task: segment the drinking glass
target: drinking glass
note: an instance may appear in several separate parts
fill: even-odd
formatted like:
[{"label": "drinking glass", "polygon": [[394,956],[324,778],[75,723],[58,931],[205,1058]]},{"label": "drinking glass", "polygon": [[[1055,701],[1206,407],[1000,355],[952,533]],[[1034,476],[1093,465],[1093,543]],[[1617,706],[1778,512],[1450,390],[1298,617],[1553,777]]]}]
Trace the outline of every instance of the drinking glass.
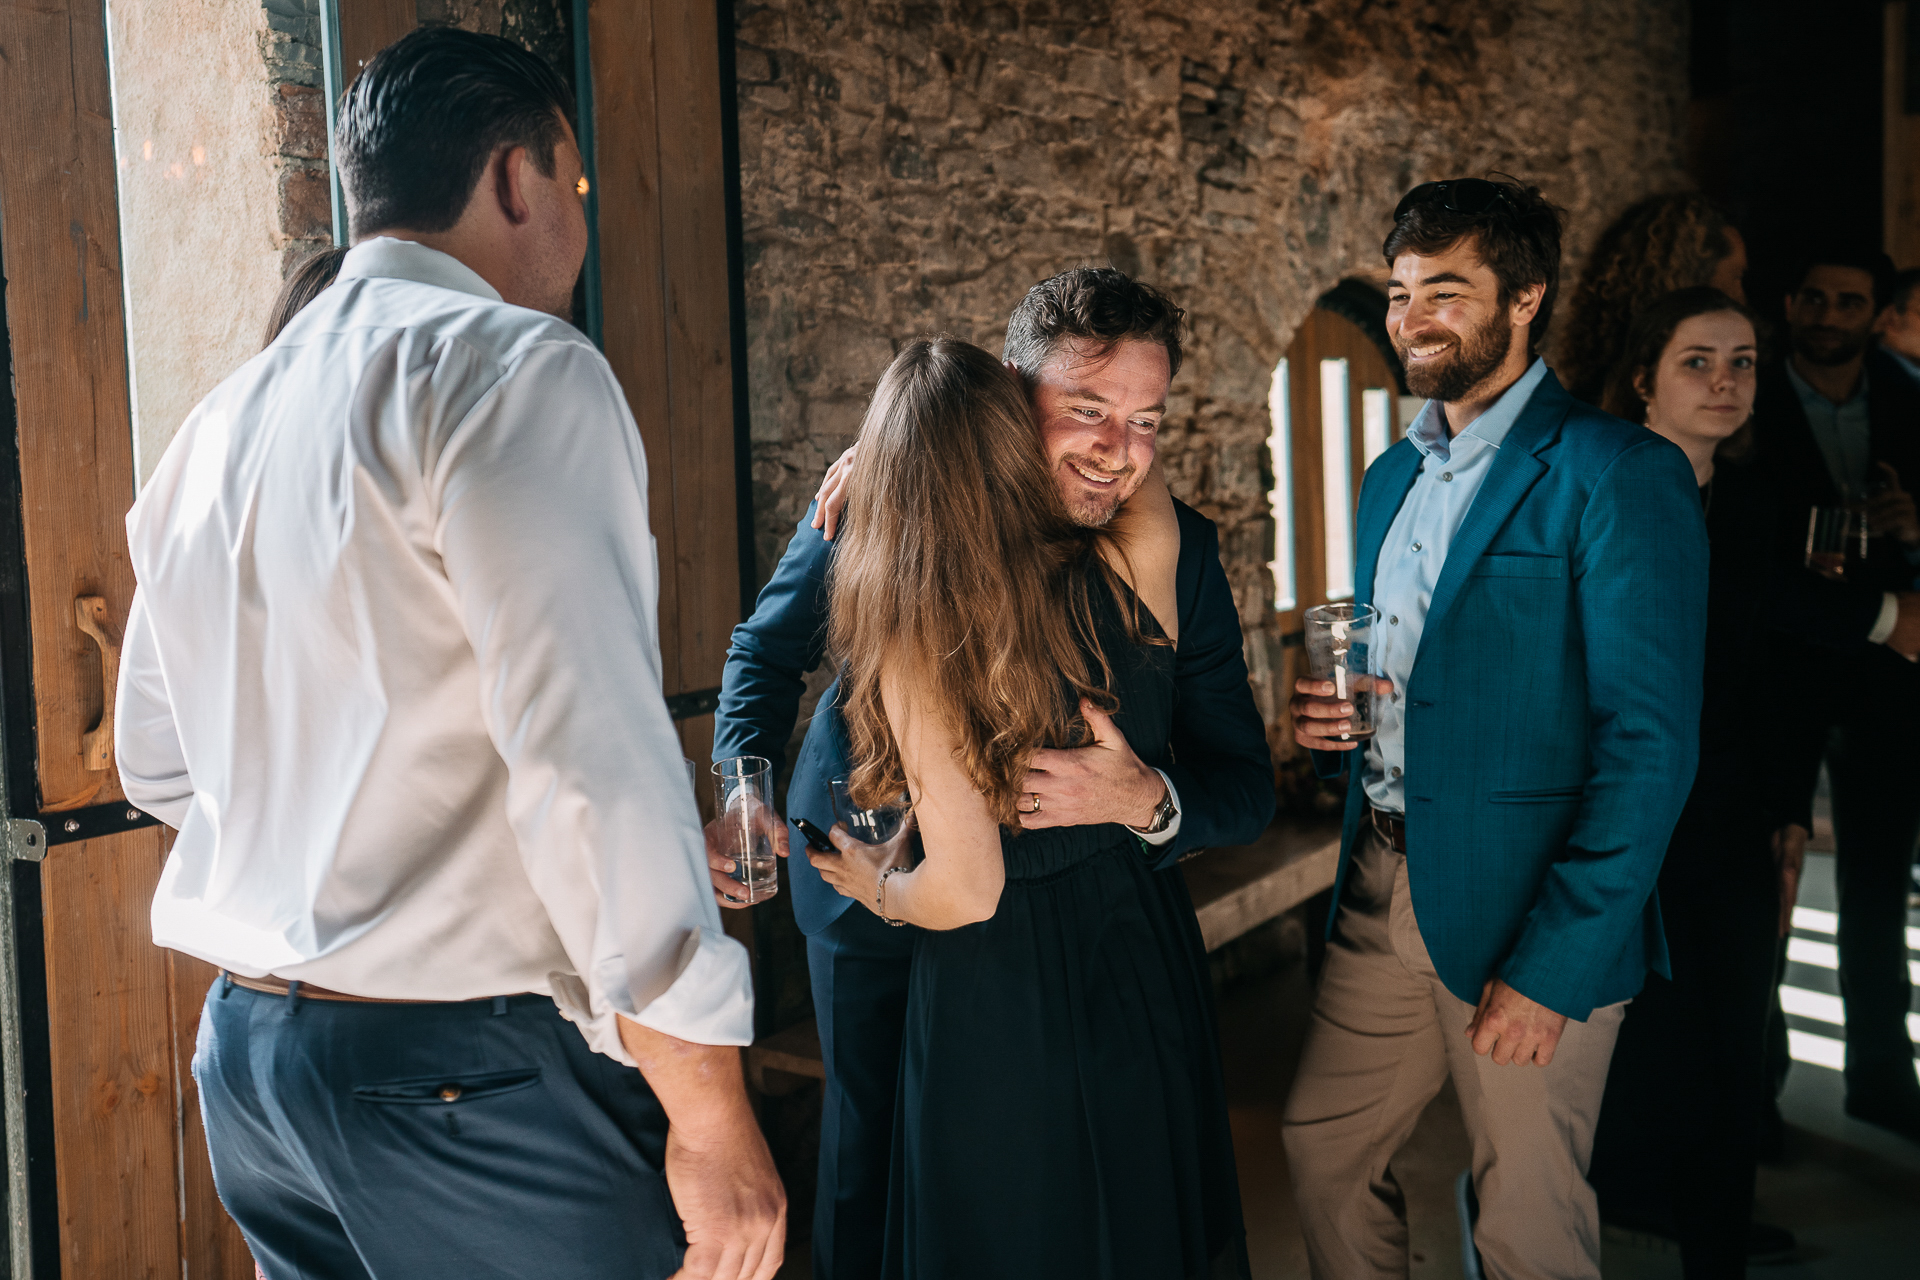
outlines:
[{"label": "drinking glass", "polygon": [[1369,739],[1375,732],[1369,652],[1370,631],[1379,614],[1370,606],[1340,603],[1316,606],[1305,610],[1305,642],[1309,664],[1308,679],[1333,681],[1336,696],[1352,704],[1351,729],[1338,735],[1341,741]]},{"label": "drinking glass", "polygon": [[771,831],[781,820],[773,811],[772,765],[766,758],[744,755],[712,764],[715,781],[715,801],[720,840],[720,852],[736,863],[731,877],[743,886],[742,900],[751,903],[763,902],[778,893],[777,860],[772,848]]},{"label": "drinking glass", "polygon": [[906,816],[907,804],[904,794],[895,802],[868,809],[859,807],[850,795],[850,778],[834,777],[830,782],[835,814],[857,840],[872,844],[885,843],[897,833]]},{"label": "drinking glass", "polygon": [[1864,513],[1853,507],[1812,507],[1809,511],[1804,564],[1831,579],[1844,579],[1848,559],[1864,560],[1867,554],[1868,526]]}]

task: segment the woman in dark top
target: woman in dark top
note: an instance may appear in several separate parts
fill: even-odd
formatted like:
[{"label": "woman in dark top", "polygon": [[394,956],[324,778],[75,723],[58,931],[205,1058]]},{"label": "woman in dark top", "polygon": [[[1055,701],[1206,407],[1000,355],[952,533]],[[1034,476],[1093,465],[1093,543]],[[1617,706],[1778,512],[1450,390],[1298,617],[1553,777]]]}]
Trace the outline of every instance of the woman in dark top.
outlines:
[{"label": "woman in dark top", "polygon": [[[1777,511],[1759,472],[1744,460],[1756,383],[1756,328],[1749,313],[1717,290],[1703,287],[1673,292],[1642,313],[1633,326],[1625,358],[1610,383],[1607,409],[1645,424],[1680,447],[1694,465],[1710,540],[1709,609],[1699,767],[1692,793],[1671,839],[1657,889],[1671,957],[1672,980],[1654,977],[1628,1010],[1608,1078],[1590,1173],[1607,1222],[1678,1239],[1688,1280],[1746,1275],[1755,1175],[1755,1121],[1768,1085],[1764,1046],[1780,938],[1795,895],[1820,747],[1797,713],[1789,646],[1776,627],[1781,581]],[[1648,601],[1645,625],[1659,625],[1660,601]]]},{"label": "woman in dark top", "polygon": [[1178,870],[1157,871],[1140,841],[1120,824],[1021,828],[1035,795],[1021,788],[1037,749],[1122,737],[1149,767],[1165,762],[1173,705],[1173,579],[1179,539],[1171,500],[1128,505],[1120,528],[1088,529],[1072,521],[1041,453],[1022,387],[1001,362],[967,343],[941,339],[909,344],[882,378],[861,433],[851,484],[859,520],[841,533],[833,571],[830,643],[840,663],[856,803],[910,793],[926,859],[910,869],[889,846],[861,845],[834,828],[839,853],[809,855],[834,888],[887,921],[922,925],[912,960],[883,1271],[890,1280],[1246,1280],[1248,1267],[1206,958],[1191,903]]}]

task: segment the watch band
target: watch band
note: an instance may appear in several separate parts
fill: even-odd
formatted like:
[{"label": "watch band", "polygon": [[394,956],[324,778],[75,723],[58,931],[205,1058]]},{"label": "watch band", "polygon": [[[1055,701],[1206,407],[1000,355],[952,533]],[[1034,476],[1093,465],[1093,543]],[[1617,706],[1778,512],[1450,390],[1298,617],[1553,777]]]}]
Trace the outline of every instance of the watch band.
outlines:
[{"label": "watch band", "polygon": [[1173,797],[1170,784],[1161,800],[1156,806],[1150,822],[1147,826],[1138,828],[1130,827],[1136,834],[1152,835],[1165,831],[1179,811]]}]

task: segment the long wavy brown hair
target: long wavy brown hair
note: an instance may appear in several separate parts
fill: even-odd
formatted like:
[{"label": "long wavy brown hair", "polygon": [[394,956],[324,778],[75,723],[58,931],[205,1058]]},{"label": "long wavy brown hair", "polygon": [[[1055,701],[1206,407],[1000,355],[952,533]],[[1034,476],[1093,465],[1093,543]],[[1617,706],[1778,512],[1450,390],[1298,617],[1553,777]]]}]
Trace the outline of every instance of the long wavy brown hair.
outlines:
[{"label": "long wavy brown hair", "polygon": [[1625,352],[1628,332],[1636,313],[1675,290],[1709,284],[1718,266],[1733,252],[1729,220],[1710,199],[1697,193],[1682,192],[1653,196],[1630,207],[1603,232],[1591,254],[1570,304],[1570,315],[1558,348],[1557,372],[1570,393],[1597,405],[1604,392],[1607,377]]},{"label": "long wavy brown hair", "polygon": [[860,431],[847,504],[849,526],[839,535],[830,579],[830,649],[842,669],[841,709],[850,738],[852,795],[863,805],[883,803],[906,788],[903,763],[882,702],[881,674],[890,668],[916,689],[921,712],[941,716],[957,740],[956,758],[1001,824],[1019,830],[1015,804],[1035,748],[1078,743],[1085,729],[1074,692],[1111,711],[1110,668],[1094,629],[1092,588],[1099,578],[1127,602],[1100,553],[1109,536],[1073,522],[1045,459],[1034,420],[1017,376],[985,351],[952,337],[909,342],[881,377]]}]

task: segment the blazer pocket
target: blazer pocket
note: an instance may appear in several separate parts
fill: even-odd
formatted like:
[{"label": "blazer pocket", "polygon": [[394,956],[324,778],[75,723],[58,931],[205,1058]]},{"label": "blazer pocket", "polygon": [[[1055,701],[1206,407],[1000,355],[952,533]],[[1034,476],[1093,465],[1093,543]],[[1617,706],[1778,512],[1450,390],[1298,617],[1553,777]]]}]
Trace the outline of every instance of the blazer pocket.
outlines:
[{"label": "blazer pocket", "polygon": [[1515,554],[1488,554],[1482,556],[1472,567],[1469,577],[1561,578],[1565,576],[1565,564],[1562,558],[1554,556]]},{"label": "blazer pocket", "polygon": [[1489,802],[1495,804],[1550,804],[1577,800],[1584,795],[1586,787],[1579,785],[1552,788],[1491,791],[1488,796]]},{"label": "blazer pocket", "polygon": [[356,1101],[388,1105],[414,1105],[459,1103],[494,1097],[524,1089],[538,1083],[542,1074],[538,1068],[527,1067],[484,1073],[426,1077],[358,1085],[352,1089]]}]

